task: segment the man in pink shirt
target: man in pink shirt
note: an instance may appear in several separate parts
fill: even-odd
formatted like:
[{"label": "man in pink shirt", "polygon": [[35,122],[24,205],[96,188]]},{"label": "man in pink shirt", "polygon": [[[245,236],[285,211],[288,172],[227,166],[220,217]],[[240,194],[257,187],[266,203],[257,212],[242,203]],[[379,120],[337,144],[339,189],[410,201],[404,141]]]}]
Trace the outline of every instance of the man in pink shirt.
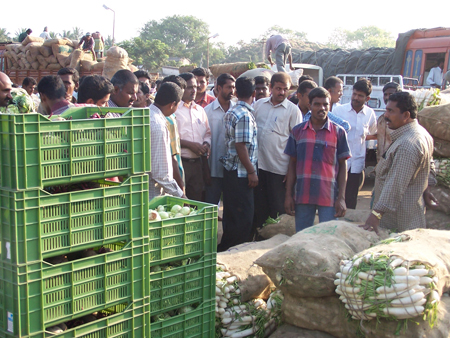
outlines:
[{"label": "man in pink shirt", "polygon": [[203,108],[194,101],[197,90],[197,83],[194,74],[190,73],[184,73],[179,75],[185,80],[187,85],[180,103],[176,112],[175,112],[177,120],[180,137],[182,162],[185,172],[185,184],[186,194],[188,198],[193,200],[202,201],[202,195],[204,188],[204,179],[203,174],[209,174],[209,168],[207,159],[210,155],[211,133],[206,113]]}]

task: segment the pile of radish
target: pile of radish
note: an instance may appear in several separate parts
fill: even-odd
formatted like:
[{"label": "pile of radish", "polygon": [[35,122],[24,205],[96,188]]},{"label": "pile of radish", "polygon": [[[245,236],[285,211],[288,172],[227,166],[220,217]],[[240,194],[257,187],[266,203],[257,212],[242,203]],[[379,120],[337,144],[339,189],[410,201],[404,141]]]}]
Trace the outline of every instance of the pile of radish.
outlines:
[{"label": "pile of radish", "polygon": [[282,297],[281,292],[277,291],[272,292],[266,303],[263,299],[254,299],[248,302],[240,302],[241,297],[238,280],[237,276],[232,276],[224,265],[217,264],[216,281],[216,337],[228,337],[232,338],[253,337],[266,337],[275,330],[280,320]]},{"label": "pile of radish", "polygon": [[158,221],[171,218],[190,216],[196,215],[199,211],[197,209],[187,206],[183,206],[175,204],[171,206],[167,205],[159,205],[155,210],[151,209],[149,211],[149,221]]},{"label": "pile of radish", "polygon": [[431,327],[435,324],[437,316],[437,308],[440,298],[437,288],[438,280],[434,272],[429,266],[417,261],[411,262],[396,256],[377,253],[366,253],[368,254],[354,256],[353,259],[341,261],[340,270],[336,275],[336,292],[353,318],[359,320],[369,320],[377,318],[386,318],[395,320],[406,319],[422,316],[429,321]]}]

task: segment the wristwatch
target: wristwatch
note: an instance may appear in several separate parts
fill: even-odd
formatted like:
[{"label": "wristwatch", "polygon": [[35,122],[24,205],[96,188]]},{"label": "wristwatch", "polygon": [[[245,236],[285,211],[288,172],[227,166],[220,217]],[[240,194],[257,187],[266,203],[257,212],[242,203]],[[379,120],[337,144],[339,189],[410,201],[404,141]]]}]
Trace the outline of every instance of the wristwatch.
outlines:
[{"label": "wristwatch", "polygon": [[382,217],[381,213],[378,212],[374,210],[373,209],[371,213],[379,220],[381,220]]}]

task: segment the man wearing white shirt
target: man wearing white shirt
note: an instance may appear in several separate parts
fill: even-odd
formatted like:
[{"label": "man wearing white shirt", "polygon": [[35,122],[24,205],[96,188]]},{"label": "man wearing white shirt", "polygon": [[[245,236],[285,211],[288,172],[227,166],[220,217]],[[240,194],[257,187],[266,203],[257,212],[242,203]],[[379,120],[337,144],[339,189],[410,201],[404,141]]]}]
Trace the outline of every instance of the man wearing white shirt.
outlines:
[{"label": "man wearing white shirt", "polygon": [[290,133],[295,126],[302,122],[302,115],[297,105],[290,102],[287,98],[291,84],[291,78],[287,73],[279,72],[273,75],[270,82],[271,96],[266,98],[262,98],[255,102],[254,106],[255,112],[255,116],[258,129],[258,172],[259,184],[255,191],[255,226],[260,227],[269,216],[273,218],[285,213],[284,203],[286,190],[285,183],[285,177],[288,171],[289,157],[284,152]]},{"label": "man wearing white shirt", "polygon": [[152,169],[149,175],[150,179],[149,190],[149,199],[165,194],[172,195],[176,197],[185,197],[183,191],[178,185],[173,176],[172,156],[170,146],[170,138],[167,126],[166,116],[169,116],[176,111],[183,94],[182,89],[174,83],[164,83],[161,87],[156,96],[155,101],[150,107],[151,144],[151,155]]},{"label": "man wearing white shirt", "polygon": [[427,84],[433,87],[437,88],[441,88],[443,79],[444,59],[440,59],[438,62],[438,66],[435,67],[431,69],[427,78]]},{"label": "man wearing white shirt", "polygon": [[352,156],[347,162],[348,172],[348,176],[346,188],[346,203],[348,209],[356,209],[358,191],[365,165],[366,146],[365,143],[366,140],[376,140],[377,136],[377,122],[375,112],[369,107],[364,104],[370,100],[370,95],[372,90],[372,86],[370,81],[364,78],[359,80],[354,84],[351,102],[337,107],[333,111],[334,114],[350,123],[351,128],[348,134],[348,140]]},{"label": "man wearing white shirt", "polygon": [[331,76],[326,79],[324,84],[324,88],[329,92],[331,97],[330,106],[330,113],[332,110],[333,112],[336,107],[341,105],[340,100],[343,94],[343,81],[339,78],[335,76]]},{"label": "man wearing white shirt", "polygon": [[206,191],[205,200],[207,203],[218,204],[223,190],[223,165],[218,161],[221,157],[226,155],[227,150],[227,146],[225,142],[225,127],[223,119],[225,115],[235,104],[231,100],[235,91],[235,78],[229,74],[225,73],[220,75],[216,81],[216,87],[218,91],[217,99],[204,108],[206,113],[211,131],[211,154],[209,158],[210,176],[210,180],[206,182],[205,191]]},{"label": "man wearing white shirt", "polygon": [[50,34],[48,32],[48,28],[46,27],[44,27],[44,31],[40,34],[40,37],[44,39],[45,40],[51,39]]}]

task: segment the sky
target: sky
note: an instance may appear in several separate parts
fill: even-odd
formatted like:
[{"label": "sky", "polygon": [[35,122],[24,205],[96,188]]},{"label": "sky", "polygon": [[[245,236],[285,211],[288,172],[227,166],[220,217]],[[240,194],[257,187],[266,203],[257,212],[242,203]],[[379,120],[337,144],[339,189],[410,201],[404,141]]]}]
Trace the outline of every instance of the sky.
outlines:
[{"label": "sky", "polygon": [[450,27],[447,15],[442,13],[450,13],[450,1],[441,1],[439,6],[422,6],[419,1],[414,0],[407,4],[403,1],[381,0],[375,1],[337,0],[307,1],[291,1],[283,8],[277,3],[266,1],[257,2],[241,0],[190,2],[177,0],[165,1],[144,1],[94,0],[56,1],[52,0],[40,1],[22,0],[17,3],[13,1],[2,1],[0,28],[6,28],[12,35],[21,28],[32,28],[34,35],[38,36],[46,25],[50,31],[61,32],[79,26],[83,32],[99,31],[104,36],[113,35],[113,12],[103,8],[103,3],[115,11],[115,41],[118,42],[135,37],[148,21],[159,20],[172,15],[192,15],[208,24],[211,34],[220,34],[210,42],[223,42],[226,46],[235,45],[240,39],[249,42],[253,38],[257,38],[274,25],[293,30],[307,33],[307,40],[325,44],[335,28],[355,30],[363,26],[374,25],[391,33],[395,40],[399,33],[418,28]]}]

